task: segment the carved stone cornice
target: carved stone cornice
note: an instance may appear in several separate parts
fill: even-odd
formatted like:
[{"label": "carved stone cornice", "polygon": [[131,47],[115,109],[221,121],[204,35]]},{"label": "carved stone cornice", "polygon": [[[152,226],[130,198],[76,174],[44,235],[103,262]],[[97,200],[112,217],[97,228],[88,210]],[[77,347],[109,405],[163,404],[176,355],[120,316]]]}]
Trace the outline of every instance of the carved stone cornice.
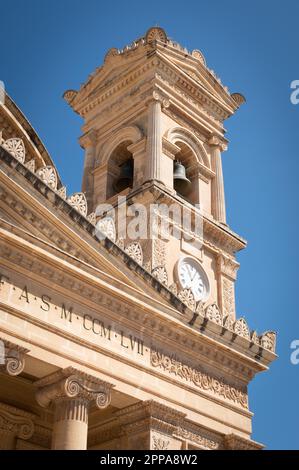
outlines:
[{"label": "carved stone cornice", "polygon": [[189,420],[185,420],[182,426],[179,427],[175,434],[179,438],[190,442],[203,448],[214,450],[221,450],[223,447],[223,441],[222,436],[211,432],[203,428],[197,424]]},{"label": "carved stone cornice", "polygon": [[228,450],[262,450],[264,447],[264,445],[260,443],[245,438],[232,433],[233,434],[229,434],[224,437],[224,441],[225,449]]},{"label": "carved stone cornice", "polygon": [[72,367],[68,367],[52,374],[36,382],[35,385],[37,389],[36,398],[40,406],[44,407],[48,407],[51,402],[64,398],[75,399],[82,399],[88,402],[94,402],[99,409],[103,409],[110,405],[111,397],[111,393],[112,385]]},{"label": "carved stone cornice", "polygon": [[24,370],[25,364],[25,356],[29,351],[29,350],[7,340],[1,337],[0,338],[0,371],[9,374],[7,375],[15,376],[20,374]]},{"label": "carved stone cornice", "polygon": [[5,432],[13,434],[14,437],[22,439],[30,439],[34,432],[34,423],[35,415],[31,413],[26,412],[22,410],[8,405],[0,402],[0,429]]}]

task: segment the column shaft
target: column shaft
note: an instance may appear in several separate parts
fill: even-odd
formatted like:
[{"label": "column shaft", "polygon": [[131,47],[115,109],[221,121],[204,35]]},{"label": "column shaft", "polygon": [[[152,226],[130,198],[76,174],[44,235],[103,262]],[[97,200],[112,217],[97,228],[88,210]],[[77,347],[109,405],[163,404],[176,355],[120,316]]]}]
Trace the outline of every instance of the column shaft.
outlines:
[{"label": "column shaft", "polygon": [[147,142],[147,180],[156,180],[161,181],[161,163],[162,149],[161,126],[161,104],[159,100],[153,100],[149,105],[148,125]]},{"label": "column shaft", "polygon": [[84,399],[62,399],[56,400],[52,441],[52,449],[57,450],[85,450],[87,446],[88,422],[88,401]]},{"label": "column shaft", "polygon": [[225,200],[224,187],[223,174],[222,167],[221,154],[219,146],[212,146],[212,167],[215,172],[215,176],[212,182],[212,213],[215,219],[220,222],[226,224],[226,215]]}]

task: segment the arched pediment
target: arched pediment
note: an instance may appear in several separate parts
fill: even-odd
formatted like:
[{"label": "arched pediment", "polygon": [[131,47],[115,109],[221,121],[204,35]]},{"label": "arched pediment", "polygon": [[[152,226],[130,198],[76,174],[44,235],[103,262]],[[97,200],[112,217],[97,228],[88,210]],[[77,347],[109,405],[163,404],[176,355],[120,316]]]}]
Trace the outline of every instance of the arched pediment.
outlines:
[{"label": "arched pediment", "polygon": [[165,136],[167,140],[173,144],[178,144],[176,143],[181,142],[190,147],[194,154],[195,160],[196,158],[197,163],[200,163],[210,169],[210,164],[208,156],[206,151],[202,143],[192,132],[185,128],[181,127],[173,127],[166,132]]}]

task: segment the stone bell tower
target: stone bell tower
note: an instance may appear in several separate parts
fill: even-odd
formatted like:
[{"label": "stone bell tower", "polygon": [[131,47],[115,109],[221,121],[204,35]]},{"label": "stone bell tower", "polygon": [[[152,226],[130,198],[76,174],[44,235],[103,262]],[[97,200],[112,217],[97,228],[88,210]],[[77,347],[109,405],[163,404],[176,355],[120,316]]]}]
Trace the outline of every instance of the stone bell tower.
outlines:
[{"label": "stone bell tower", "polygon": [[[206,301],[215,306],[213,315],[222,315],[228,322],[235,319],[234,283],[238,266],[235,260],[235,252],[245,247],[245,242],[228,228],[226,221],[224,189],[221,156],[227,145],[223,122],[234,113],[245,100],[242,95],[236,93],[230,94],[213,71],[209,69],[201,52],[197,49],[190,52],[168,38],[163,28],[153,27],[145,35],[120,51],[114,47],[107,52],[102,66],[96,69],[79,91],[69,90],[65,92],[64,97],[71,107],[84,118],[83,132],[80,142],[85,151],[85,157],[82,190],[86,195],[89,207],[94,211],[99,204],[108,203],[114,205],[117,212],[119,196],[125,196],[128,204],[139,203],[147,206],[158,201],[168,207],[174,204],[189,214],[192,221],[188,231],[170,215],[168,220],[181,236],[164,235],[159,228],[164,215],[158,212],[157,219],[157,230],[145,239],[132,242],[126,234],[117,233],[118,242],[148,270],[164,283],[189,306],[197,305],[198,312],[203,310]],[[202,217],[202,229],[199,235],[194,228],[194,219],[199,210]]]}]

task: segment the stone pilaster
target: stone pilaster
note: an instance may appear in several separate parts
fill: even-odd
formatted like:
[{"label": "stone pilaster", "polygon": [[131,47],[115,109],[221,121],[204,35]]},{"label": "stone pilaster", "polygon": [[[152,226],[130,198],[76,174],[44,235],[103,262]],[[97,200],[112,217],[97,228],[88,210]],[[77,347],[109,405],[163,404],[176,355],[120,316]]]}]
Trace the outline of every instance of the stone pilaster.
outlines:
[{"label": "stone pilaster", "polygon": [[33,420],[35,416],[32,414],[11,406],[7,405],[3,403],[0,403],[0,450],[11,450],[15,449],[16,441],[18,439],[27,440],[31,438],[33,434],[34,430],[34,425]]},{"label": "stone pilaster", "polygon": [[217,260],[217,271],[218,293],[218,303],[221,311],[222,311],[224,318],[229,317],[235,320],[236,316],[235,305],[235,282],[237,275],[237,271],[239,267],[239,263],[233,259],[224,255],[220,254]]},{"label": "stone pilaster", "polygon": [[92,376],[70,367],[52,374],[36,382],[37,391],[36,398],[41,407],[48,407],[51,403],[54,408],[54,422],[52,440],[52,449],[77,450],[85,450],[87,445],[88,421],[88,415],[90,406],[93,401],[98,408],[103,409],[109,405],[111,400],[111,391],[112,385]]},{"label": "stone pilaster", "polygon": [[20,374],[24,370],[25,364],[25,357],[29,350],[0,337],[0,372],[3,372],[9,375],[15,376]]},{"label": "stone pilaster", "polygon": [[212,192],[211,196],[212,208],[212,214],[215,219],[221,223],[226,224],[226,216],[225,201],[224,186],[222,166],[221,153],[226,148],[222,142],[216,137],[212,137],[208,142],[210,146],[211,150],[211,164],[212,168],[215,173],[215,176],[212,181]]}]

